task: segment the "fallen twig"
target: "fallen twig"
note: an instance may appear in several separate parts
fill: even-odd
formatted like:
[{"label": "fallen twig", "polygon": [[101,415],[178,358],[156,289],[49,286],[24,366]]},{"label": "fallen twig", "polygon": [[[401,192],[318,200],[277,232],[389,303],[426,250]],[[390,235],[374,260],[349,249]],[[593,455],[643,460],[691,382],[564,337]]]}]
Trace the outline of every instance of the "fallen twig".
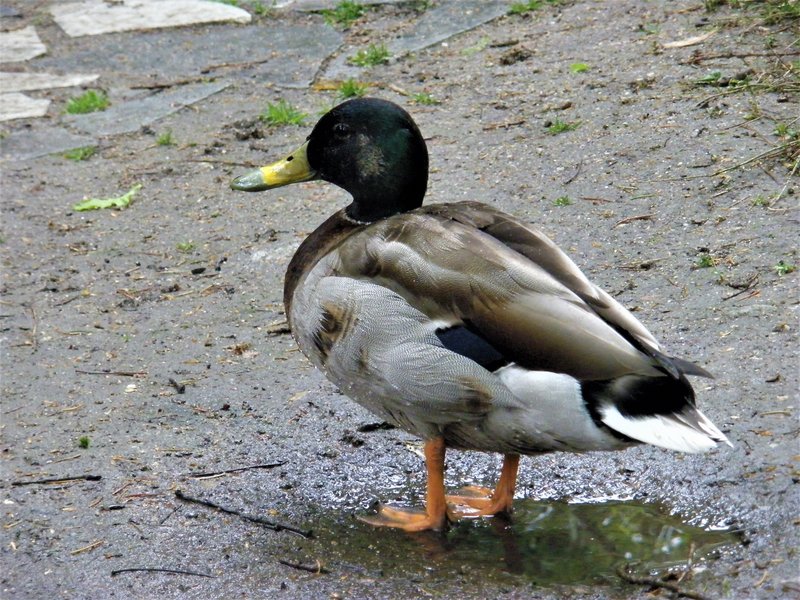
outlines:
[{"label": "fallen twig", "polygon": [[106,542],[103,540],[97,540],[83,547],[77,549],[70,552],[70,555],[76,555],[93,550],[103,545]]},{"label": "fallen twig", "polygon": [[130,89],[135,89],[158,90],[190,84],[208,82],[208,77],[195,77],[172,81],[145,83],[132,85]]},{"label": "fallen twig", "polygon": [[709,600],[708,597],[696,592],[684,590],[677,584],[660,580],[655,578],[640,576],[631,573],[629,564],[621,565],[617,568],[617,575],[626,582],[639,585],[647,585],[652,587],[666,589],[676,594],[680,597],[690,598],[696,600]]},{"label": "fallen twig", "polygon": [[208,158],[188,158],[183,160],[186,162],[208,163],[221,164],[228,166],[232,166],[248,168],[257,168],[258,164],[251,162],[243,162],[226,160],[207,157]]},{"label": "fallen twig", "polygon": [[406,96],[404,97],[410,96],[410,93],[406,90],[395,84],[389,84],[387,87],[391,90],[397,93],[402,96]]},{"label": "fallen twig", "polygon": [[112,577],[122,573],[139,572],[155,572],[177,574],[196,576],[210,578],[215,578],[216,576],[203,573],[185,570],[162,568],[151,568],[143,567],[141,568],[128,568],[113,570],[110,572]]},{"label": "fallen twig", "polygon": [[[796,147],[800,150],[800,142],[796,141],[791,141],[769,149],[732,166],[717,171],[711,174],[710,176],[714,177],[745,166],[753,162],[763,158],[766,158],[773,154],[778,155],[787,149]],[[793,172],[796,170],[796,166]]]},{"label": "fallen twig", "polygon": [[212,508],[224,513],[238,516],[244,519],[264,526],[275,531],[287,531],[308,539],[314,536],[312,530],[304,530],[264,519],[256,517],[252,517],[231,509],[225,508],[214,503],[203,499],[195,498],[186,495],[180,490],[176,490],[175,495],[177,498],[184,501],[198,504]]},{"label": "fallen twig", "polygon": [[502,128],[503,129],[507,129],[514,126],[518,126],[526,123],[528,121],[525,119],[517,119],[519,120],[514,120],[497,123],[493,123],[485,125],[482,129],[485,131],[488,131]]},{"label": "fallen twig", "polygon": [[327,574],[331,572],[329,570],[321,566],[321,564],[318,559],[316,566],[305,565],[288,561],[283,559],[279,559],[279,563],[292,568],[299,570],[310,572],[316,574]]},{"label": "fallen twig", "polygon": [[519,44],[519,41],[515,39],[510,39],[508,40],[490,43],[488,47],[493,48],[501,48],[513,46]]},{"label": "fallen twig", "polygon": [[800,55],[800,51],[794,51],[774,53],[744,52],[731,52],[733,51],[706,55],[700,54],[694,55],[687,60],[681,62],[681,64],[696,64],[703,61],[722,58],[741,58],[752,57],[775,58],[787,56],[793,56]]},{"label": "fallen twig", "polygon": [[92,371],[86,370],[76,369],[76,373],[82,374],[95,375],[111,375],[131,377],[143,377],[147,375],[147,373],[143,371]]},{"label": "fallen twig", "polygon": [[233,473],[256,469],[266,469],[273,468],[284,465],[286,462],[278,462],[276,463],[272,463],[253,465],[223,470],[219,471],[195,473],[188,473],[187,476],[197,478],[210,477],[224,474]]},{"label": "fallen twig", "polygon": [[742,284],[733,285],[729,283],[728,285],[733,288],[738,290],[738,291],[722,298],[723,301],[729,300],[742,294],[752,289],[758,282],[759,278],[758,274],[752,275],[752,277]]},{"label": "fallen twig", "polygon": [[81,480],[90,481],[98,481],[102,479],[102,475],[83,475],[81,476],[77,476],[58,478],[48,478],[36,480],[24,481],[15,481],[10,484],[13,486],[22,486],[44,484],[62,483]]},{"label": "fallen twig", "polygon": [[643,214],[641,215],[637,215],[622,219],[615,224],[612,228],[615,228],[621,225],[630,223],[635,221],[642,220],[653,220],[653,214]]}]

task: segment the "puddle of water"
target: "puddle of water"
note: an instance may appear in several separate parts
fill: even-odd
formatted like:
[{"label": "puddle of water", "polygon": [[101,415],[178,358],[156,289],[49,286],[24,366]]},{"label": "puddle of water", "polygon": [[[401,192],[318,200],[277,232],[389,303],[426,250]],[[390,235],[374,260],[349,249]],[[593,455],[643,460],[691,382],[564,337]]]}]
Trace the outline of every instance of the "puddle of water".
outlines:
[{"label": "puddle of water", "polygon": [[689,525],[655,505],[628,501],[571,504],[563,502],[516,501],[513,518],[509,521],[501,518],[462,520],[445,535],[433,533],[407,534],[393,530],[379,530],[358,522],[320,522],[316,530],[318,537],[305,551],[326,557],[335,571],[336,565],[397,576],[432,575],[448,578],[455,574],[470,574],[497,581],[522,580],[538,586],[599,584],[618,582],[616,567],[627,562],[637,563],[636,572],[662,571],[691,561],[696,564],[718,552],[722,547],[739,543],[739,538],[732,532],[704,529]]}]

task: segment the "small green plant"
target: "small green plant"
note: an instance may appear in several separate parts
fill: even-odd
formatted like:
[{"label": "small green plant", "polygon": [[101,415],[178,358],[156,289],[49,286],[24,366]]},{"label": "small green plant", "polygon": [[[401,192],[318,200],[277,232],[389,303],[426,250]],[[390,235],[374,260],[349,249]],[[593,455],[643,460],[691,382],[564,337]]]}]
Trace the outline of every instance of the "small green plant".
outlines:
[{"label": "small green plant", "polygon": [[78,162],[81,161],[87,160],[96,154],[96,146],[85,146],[76,148],[66,151],[63,155],[64,158]]},{"label": "small green plant", "polygon": [[65,111],[69,114],[83,114],[105,110],[110,104],[106,93],[101,90],[90,89],[79,96],[68,99]]},{"label": "small green plant", "polygon": [[322,11],[325,21],[330,25],[340,25],[344,27],[349,27],[355,21],[363,15],[365,11],[365,7],[359,3],[348,0],[341,1],[332,9]]},{"label": "small green plant", "polygon": [[774,134],[778,136],[778,137],[790,139],[798,137],[798,131],[792,128],[788,125],[784,123],[776,123],[774,131]]},{"label": "small green plant", "polygon": [[765,25],[774,25],[786,22],[790,23],[794,21],[800,20],[800,3],[792,0],[774,0],[772,1],[760,3],[762,7],[761,16]]},{"label": "small green plant", "polygon": [[509,8],[508,14],[523,14],[540,9],[544,5],[544,0],[529,0],[522,2],[513,2]]},{"label": "small green plant", "polygon": [[698,79],[695,82],[696,85],[705,86],[715,86],[719,84],[723,74],[719,71],[713,71]]},{"label": "small green plant", "polygon": [[411,100],[417,104],[424,105],[437,105],[441,103],[441,101],[437,99],[430,94],[426,92],[419,92],[411,95]]},{"label": "small green plant", "polygon": [[570,65],[570,70],[574,73],[583,73],[589,71],[589,65],[585,63],[579,62],[578,63],[574,63]]},{"label": "small green plant", "polygon": [[580,122],[567,122],[557,119],[547,126],[547,132],[552,135],[556,135],[562,133],[575,130],[580,126]]},{"label": "small green plant", "polygon": [[340,97],[345,99],[350,98],[361,97],[365,95],[369,86],[351,78],[342,82],[341,82],[338,88],[338,93]]},{"label": "small green plant", "polygon": [[193,251],[196,247],[194,243],[190,241],[180,242],[176,244],[176,248],[179,252],[184,253],[189,253]]},{"label": "small green plant", "polygon": [[81,436],[78,441],[78,444],[80,448],[84,449],[88,449],[90,445],[90,438],[87,436]]},{"label": "small green plant", "polygon": [[572,204],[571,200],[568,196],[564,195],[566,196],[561,196],[556,199],[553,203],[555,206],[562,207],[568,206]]},{"label": "small green plant", "polygon": [[758,195],[751,202],[752,206],[761,207],[766,207],[770,206],[770,199],[763,195]]},{"label": "small green plant", "polygon": [[257,16],[269,16],[272,11],[271,7],[267,7],[264,3],[258,0],[252,4],[252,9],[253,13]]},{"label": "small green plant", "polygon": [[366,49],[362,49],[348,59],[351,64],[362,67],[369,67],[387,63],[391,55],[384,44],[371,44]]},{"label": "small green plant", "polygon": [[274,104],[269,102],[266,109],[259,117],[260,120],[270,126],[295,125],[302,125],[307,117],[307,114],[296,109],[283,99]]},{"label": "small green plant", "polygon": [[237,5],[238,7],[238,0],[211,0],[218,3],[225,4],[236,7]]},{"label": "small green plant", "polygon": [[171,130],[168,130],[158,136],[156,140],[156,144],[160,146],[171,146],[176,144],[173,138]]},{"label": "small green plant", "polygon": [[701,253],[697,258],[695,265],[698,268],[710,268],[716,266],[717,262],[713,256],[708,253]]},{"label": "small green plant", "polygon": [[776,272],[779,276],[783,276],[793,272],[796,270],[796,266],[792,264],[786,262],[780,259],[774,268]]}]

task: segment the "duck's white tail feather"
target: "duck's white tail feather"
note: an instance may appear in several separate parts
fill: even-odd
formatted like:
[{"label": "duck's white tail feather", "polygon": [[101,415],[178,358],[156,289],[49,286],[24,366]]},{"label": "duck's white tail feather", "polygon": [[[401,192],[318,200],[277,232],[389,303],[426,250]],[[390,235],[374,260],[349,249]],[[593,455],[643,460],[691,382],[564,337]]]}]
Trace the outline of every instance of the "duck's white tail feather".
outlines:
[{"label": "duck's white tail feather", "polygon": [[705,452],[715,447],[719,441],[732,445],[724,434],[701,412],[693,408],[688,408],[680,413],[665,415],[631,416],[623,415],[613,403],[600,408],[600,416],[603,423],[616,431],[639,441],[672,450],[691,453]]}]

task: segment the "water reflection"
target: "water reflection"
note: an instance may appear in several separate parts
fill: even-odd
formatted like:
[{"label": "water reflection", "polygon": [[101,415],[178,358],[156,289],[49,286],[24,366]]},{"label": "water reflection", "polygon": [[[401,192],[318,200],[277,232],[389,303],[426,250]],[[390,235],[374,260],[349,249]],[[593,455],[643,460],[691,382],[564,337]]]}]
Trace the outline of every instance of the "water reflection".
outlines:
[{"label": "water reflection", "polygon": [[597,583],[607,578],[614,578],[618,564],[634,561],[649,569],[662,569],[701,558],[722,545],[736,543],[733,534],[694,527],[652,505],[630,502],[610,502],[590,504],[573,504],[550,502],[523,501],[517,503],[513,521],[493,520],[491,528],[473,526],[456,528],[448,542],[454,554],[467,553],[483,554],[502,549],[506,570],[540,584],[572,584]]},{"label": "water reflection", "polygon": [[445,535],[427,533],[411,535],[396,531],[376,530],[364,524],[353,525],[346,531],[320,531],[323,538],[332,535],[337,540],[335,560],[389,572],[411,574],[424,566],[428,571],[434,569],[442,574],[469,571],[490,578],[520,578],[537,585],[580,585],[616,581],[616,568],[625,562],[638,562],[640,571],[665,569],[692,561],[696,563],[723,546],[738,543],[737,537],[731,532],[710,531],[689,525],[655,505],[626,501],[575,504],[521,500],[516,502],[513,519],[496,518],[461,521]]}]

